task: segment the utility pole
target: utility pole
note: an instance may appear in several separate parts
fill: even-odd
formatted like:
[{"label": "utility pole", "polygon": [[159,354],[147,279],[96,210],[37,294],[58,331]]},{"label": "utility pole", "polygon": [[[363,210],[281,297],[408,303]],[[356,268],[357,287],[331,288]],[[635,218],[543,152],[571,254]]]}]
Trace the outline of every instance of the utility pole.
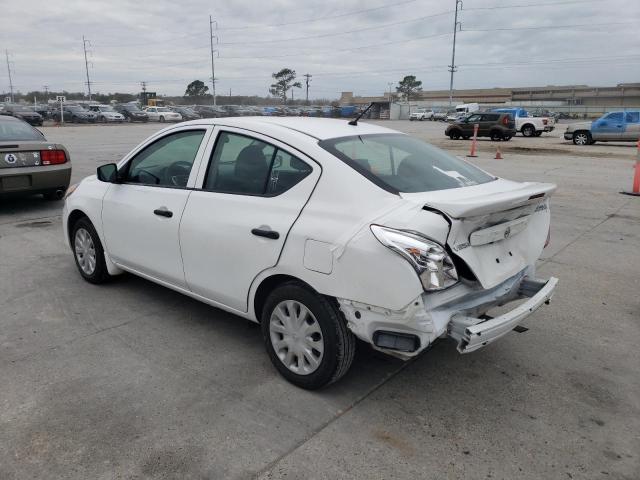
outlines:
[{"label": "utility pole", "polygon": [[83,46],[86,72],[87,83],[89,101],[90,103],[92,99],[91,86],[88,67],[87,50],[87,44],[91,45],[90,44],[89,40],[87,39],[83,36]]},{"label": "utility pole", "polygon": [[[219,42],[218,37],[213,35],[213,25],[215,22],[217,30],[217,22],[212,20],[212,16],[210,14],[209,18],[210,34],[210,42],[211,64],[211,73],[212,87],[213,101],[213,105],[216,106],[216,85],[214,60],[214,56],[213,39],[216,38],[216,44]],[[216,49],[215,52],[219,54]]]},{"label": "utility pole", "polygon": [[48,85],[43,85],[43,88],[45,92],[45,101],[48,101],[48,97],[49,87]]},{"label": "utility pole", "polygon": [[392,86],[395,84],[392,82],[388,82],[387,84],[389,88],[389,103],[391,103],[392,99]]},{"label": "utility pole", "polygon": [[455,65],[456,34],[459,28],[461,29],[461,24],[458,20],[458,11],[462,9],[463,0],[456,0],[455,17],[454,22],[453,41],[452,54],[452,58],[451,65],[449,65],[450,79],[449,103],[449,107],[451,107],[453,102],[453,87],[454,73],[457,69]]},{"label": "utility pole", "polygon": [[309,84],[312,77],[312,75],[308,74],[308,73],[304,75],[305,79],[306,87],[306,98],[305,102],[307,106],[309,103]]},{"label": "utility pole", "polygon": [[8,50],[5,50],[6,57],[6,61],[8,73],[10,89],[10,97],[11,103],[14,103],[14,99],[13,88],[11,70],[8,53]]}]

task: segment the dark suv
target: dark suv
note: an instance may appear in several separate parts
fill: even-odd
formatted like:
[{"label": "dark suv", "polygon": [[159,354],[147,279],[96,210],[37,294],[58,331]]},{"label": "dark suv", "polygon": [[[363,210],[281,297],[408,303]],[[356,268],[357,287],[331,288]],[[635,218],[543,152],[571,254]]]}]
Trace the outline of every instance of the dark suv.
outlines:
[{"label": "dark suv", "polygon": [[149,117],[147,113],[139,109],[137,105],[133,104],[122,104],[114,106],[117,112],[122,114],[127,122],[149,122]]},{"label": "dark suv", "polygon": [[467,139],[473,136],[474,128],[474,124],[479,124],[478,137],[489,137],[494,141],[498,141],[502,140],[507,141],[516,135],[515,122],[511,114],[507,113],[475,113],[470,115],[463,120],[454,122],[447,127],[444,134],[455,140],[460,138]]}]

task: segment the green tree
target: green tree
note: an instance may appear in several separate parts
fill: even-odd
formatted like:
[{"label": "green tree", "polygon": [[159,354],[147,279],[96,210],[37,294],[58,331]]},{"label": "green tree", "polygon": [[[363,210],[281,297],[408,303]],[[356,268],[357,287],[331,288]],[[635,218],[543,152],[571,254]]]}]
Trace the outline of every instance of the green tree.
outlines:
[{"label": "green tree", "polygon": [[416,97],[417,93],[422,91],[422,82],[416,79],[415,75],[407,75],[397,84],[396,91],[404,95],[408,101]]},{"label": "green tree", "polygon": [[269,92],[274,96],[282,98],[284,104],[286,104],[287,100],[287,93],[292,87],[301,88],[302,86],[300,82],[295,82],[296,74],[295,70],[292,70],[288,68],[283,68],[278,72],[271,74],[275,81],[271,86]]},{"label": "green tree", "polygon": [[203,97],[208,95],[209,88],[200,80],[195,80],[189,84],[186,89],[184,96],[189,97]]}]

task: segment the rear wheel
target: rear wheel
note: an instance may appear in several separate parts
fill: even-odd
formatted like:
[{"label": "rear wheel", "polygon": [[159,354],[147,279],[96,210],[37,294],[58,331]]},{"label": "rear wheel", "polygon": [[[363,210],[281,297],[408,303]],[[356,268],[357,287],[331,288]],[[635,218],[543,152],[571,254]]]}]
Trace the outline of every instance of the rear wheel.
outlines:
[{"label": "rear wheel", "polygon": [[262,332],[268,354],[276,369],[290,382],[302,388],[313,390],[321,388],[340,379],[350,368],[355,352],[355,337],[347,328],[346,323],[337,307],[332,300],[317,293],[299,282],[288,282],[274,289],[266,300],[261,319]]},{"label": "rear wheel", "polygon": [[470,136],[466,135],[465,134],[462,138],[465,140],[469,140]]},{"label": "rear wheel", "polygon": [[526,124],[528,125],[523,126],[522,131],[523,136],[528,137],[530,137],[534,135],[535,133],[535,129],[533,125]]},{"label": "rear wheel", "polygon": [[578,131],[573,133],[573,142],[575,145],[582,146],[586,145],[591,144],[592,140],[591,135],[588,131]]},{"label": "rear wheel", "polygon": [[461,137],[461,133],[460,131],[456,129],[457,130],[452,130],[449,134],[450,139],[453,140],[457,140]]},{"label": "rear wheel", "polygon": [[501,132],[497,130],[495,130],[490,133],[490,137],[492,141],[501,141],[503,138],[503,136]]},{"label": "rear wheel", "polygon": [[535,134],[536,137],[540,137],[541,136],[543,132],[541,131],[536,131]]},{"label": "rear wheel", "polygon": [[82,217],[73,225],[70,239],[76,264],[81,276],[90,283],[99,284],[109,280],[110,276],[107,270],[103,249],[98,235],[93,225],[87,217]]},{"label": "rear wheel", "polygon": [[164,116],[160,116],[159,119],[160,122],[163,123],[165,122],[165,120]]}]

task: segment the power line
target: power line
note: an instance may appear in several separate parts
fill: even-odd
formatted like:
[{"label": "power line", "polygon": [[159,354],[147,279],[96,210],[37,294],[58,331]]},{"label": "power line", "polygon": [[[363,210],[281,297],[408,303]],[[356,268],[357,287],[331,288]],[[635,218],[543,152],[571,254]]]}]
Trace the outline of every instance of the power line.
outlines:
[{"label": "power line", "polygon": [[410,3],[414,3],[418,0],[407,0],[403,1],[387,4],[381,6],[333,15],[318,17],[311,19],[289,22],[267,25],[252,25],[236,27],[230,27],[222,28],[219,30],[224,30],[228,31],[235,30],[243,30],[256,29],[271,28],[317,22],[326,20],[340,18],[376,11]]},{"label": "power line", "polygon": [[604,26],[625,25],[635,25],[635,22],[608,22],[604,23],[579,24],[565,25],[553,25],[530,27],[495,28],[487,29],[465,29],[464,32],[488,32],[509,31],[532,30],[538,30],[551,29],[558,30],[575,28]]},{"label": "power line", "polygon": [[500,5],[486,7],[476,7],[466,8],[463,10],[468,11],[493,10],[501,9],[524,8],[532,7],[555,6],[560,6],[573,4],[596,3],[601,3],[601,0],[568,0],[570,1],[558,2],[550,2],[540,3],[522,4]]}]

